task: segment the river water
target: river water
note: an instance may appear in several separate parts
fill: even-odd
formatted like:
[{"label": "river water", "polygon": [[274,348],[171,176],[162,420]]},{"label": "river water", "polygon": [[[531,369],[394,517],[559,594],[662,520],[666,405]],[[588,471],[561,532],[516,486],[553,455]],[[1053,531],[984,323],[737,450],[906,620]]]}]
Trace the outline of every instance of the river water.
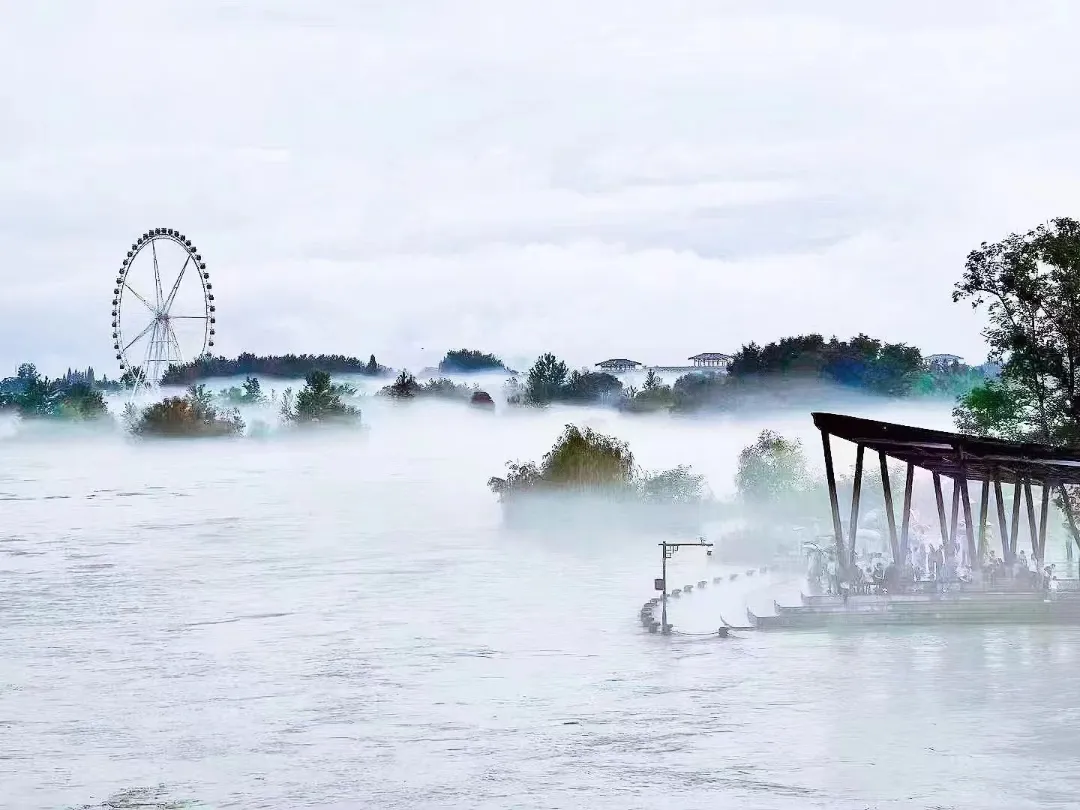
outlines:
[{"label": "river water", "polygon": [[[626,439],[649,468],[692,462],[721,491],[730,486],[735,454],[764,426],[809,434],[809,417],[736,424],[624,418],[604,413],[481,414],[456,406],[369,407],[366,431],[331,436],[138,445],[115,436],[8,435],[0,449],[0,808],[130,807],[297,808],[983,808],[1074,807],[1080,792],[1080,633],[1055,629],[892,630],[887,633],[656,637],[643,632],[635,617],[660,567],[655,538],[593,539],[509,532],[484,482],[510,458],[537,458],[567,421],[585,419]],[[747,604],[766,603],[791,583],[744,575],[673,603],[671,620],[684,633],[705,633]],[[694,550],[683,550],[672,564],[671,581],[691,583],[722,572]]]}]

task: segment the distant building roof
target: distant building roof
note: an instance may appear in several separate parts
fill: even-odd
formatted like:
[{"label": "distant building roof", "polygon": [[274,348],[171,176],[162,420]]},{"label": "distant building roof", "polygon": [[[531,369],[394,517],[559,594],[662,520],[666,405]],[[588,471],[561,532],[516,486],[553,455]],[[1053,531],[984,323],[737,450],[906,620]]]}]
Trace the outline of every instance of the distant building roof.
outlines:
[{"label": "distant building roof", "polygon": [[642,365],[640,362],[624,358],[613,358],[597,363],[596,365],[601,368],[631,368],[638,367]]},{"label": "distant building roof", "polygon": [[732,356],[723,353],[711,352],[704,352],[687,358],[692,361],[709,360],[733,360]]},{"label": "distant building roof", "polygon": [[963,362],[963,358],[957,355],[942,353],[929,355],[925,359],[929,362],[939,362],[943,361],[948,362]]}]

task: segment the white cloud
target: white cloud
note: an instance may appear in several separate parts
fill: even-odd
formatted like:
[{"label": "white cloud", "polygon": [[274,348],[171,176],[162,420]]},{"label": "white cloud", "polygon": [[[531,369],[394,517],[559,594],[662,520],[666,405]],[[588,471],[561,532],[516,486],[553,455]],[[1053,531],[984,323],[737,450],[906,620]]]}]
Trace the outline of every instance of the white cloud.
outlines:
[{"label": "white cloud", "polygon": [[1080,167],[1073,155],[1080,115],[1071,98],[1078,79],[1080,8],[1068,1],[991,2],[763,2],[607,0],[503,3],[469,0],[455,3],[323,0],[242,2],[69,2],[3,5],[0,58],[0,371],[28,358],[48,369],[112,362],[104,315],[112,277],[132,237],[151,226],[180,227],[198,240],[215,277],[221,350],[374,352],[390,363],[430,362],[445,347],[468,345],[517,357],[552,349],[581,364],[614,354],[661,362],[807,330],[846,335],[860,331],[981,358],[980,318],[948,298],[971,246],[1076,210]]}]

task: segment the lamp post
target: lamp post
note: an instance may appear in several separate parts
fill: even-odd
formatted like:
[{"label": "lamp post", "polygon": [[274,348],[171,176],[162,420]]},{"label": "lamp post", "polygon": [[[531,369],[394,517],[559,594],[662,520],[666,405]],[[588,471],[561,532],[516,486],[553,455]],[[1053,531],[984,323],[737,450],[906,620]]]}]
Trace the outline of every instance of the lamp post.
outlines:
[{"label": "lamp post", "polygon": [[667,562],[680,547],[696,547],[708,549],[707,553],[711,556],[711,549],[714,544],[706,541],[702,536],[697,542],[689,543],[675,543],[663,542],[659,544],[662,549],[662,578],[654,580],[654,588],[662,592],[661,601],[662,606],[661,631],[665,634],[670,634],[672,627],[668,622],[667,611],[667,601],[668,595],[666,574],[667,570]]}]

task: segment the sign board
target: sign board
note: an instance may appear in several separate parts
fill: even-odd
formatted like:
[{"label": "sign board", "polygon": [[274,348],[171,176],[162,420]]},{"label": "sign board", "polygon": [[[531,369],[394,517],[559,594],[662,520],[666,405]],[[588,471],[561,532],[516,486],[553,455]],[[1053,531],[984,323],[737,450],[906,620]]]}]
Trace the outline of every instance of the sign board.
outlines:
[{"label": "sign board", "polygon": [[662,591],[666,590],[665,581],[661,578],[656,578],[654,581],[654,589],[658,591]]}]

